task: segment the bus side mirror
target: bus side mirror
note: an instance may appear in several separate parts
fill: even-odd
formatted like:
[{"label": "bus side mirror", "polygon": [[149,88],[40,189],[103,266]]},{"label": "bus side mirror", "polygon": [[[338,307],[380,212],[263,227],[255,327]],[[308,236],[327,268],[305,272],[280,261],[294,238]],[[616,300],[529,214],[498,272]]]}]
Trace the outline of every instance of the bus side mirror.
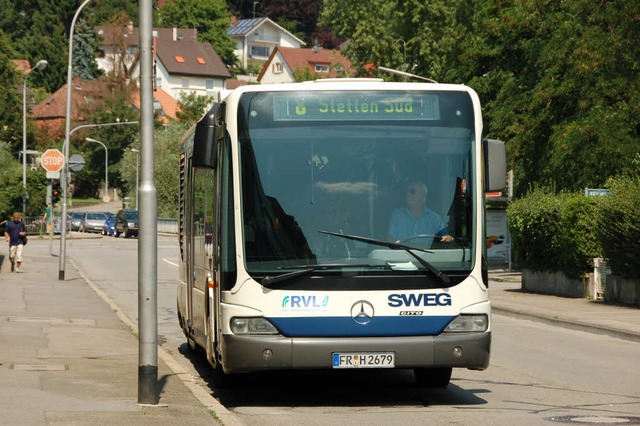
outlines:
[{"label": "bus side mirror", "polygon": [[217,161],[217,157],[218,147],[224,138],[225,133],[224,118],[224,104],[220,103],[215,103],[212,107],[197,123],[194,138],[194,142],[192,164],[195,167],[202,167],[215,168]]},{"label": "bus side mirror", "polygon": [[500,192],[506,187],[506,158],[505,145],[503,141],[492,139],[483,139],[484,173],[484,192]]}]

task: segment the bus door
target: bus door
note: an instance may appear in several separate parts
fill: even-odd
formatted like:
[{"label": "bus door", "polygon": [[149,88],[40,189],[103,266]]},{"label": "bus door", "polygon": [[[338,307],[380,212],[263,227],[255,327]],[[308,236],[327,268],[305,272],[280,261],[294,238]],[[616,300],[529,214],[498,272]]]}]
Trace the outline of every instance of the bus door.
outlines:
[{"label": "bus door", "polygon": [[194,221],[193,202],[194,168],[189,165],[186,178],[187,179],[186,186],[187,189],[184,194],[185,210],[185,252],[186,282],[187,286],[186,293],[186,315],[185,322],[189,336],[193,337],[194,333],[193,326],[193,300],[194,278],[194,253],[193,249],[194,245]]}]

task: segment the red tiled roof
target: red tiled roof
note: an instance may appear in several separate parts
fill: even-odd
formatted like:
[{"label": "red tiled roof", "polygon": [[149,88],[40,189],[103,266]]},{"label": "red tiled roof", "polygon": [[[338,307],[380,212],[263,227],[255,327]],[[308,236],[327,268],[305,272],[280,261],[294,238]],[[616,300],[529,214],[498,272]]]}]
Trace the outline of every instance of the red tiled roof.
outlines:
[{"label": "red tiled roof", "polygon": [[[71,115],[72,120],[81,121],[86,119],[85,114],[101,101],[110,96],[113,87],[113,83],[97,81],[89,81],[76,78],[73,81],[73,85],[71,93]],[[39,119],[43,120],[66,117],[66,109],[67,85],[65,84],[47,99],[33,108],[31,115],[34,119]]]},{"label": "red tiled roof", "polygon": [[13,64],[16,70],[17,71],[25,74],[29,72],[31,69],[30,65],[28,60],[16,59],[12,59],[11,61]]},{"label": "red tiled roof", "polygon": [[[166,123],[169,122],[169,119],[176,119],[177,117],[176,113],[179,109],[178,101],[161,88],[158,88],[153,94],[153,101],[159,103],[165,116],[160,116],[160,120]],[[136,91],[132,93],[131,102],[138,108],[140,108],[140,91]]]},{"label": "red tiled roof", "polygon": [[232,90],[244,85],[248,84],[248,82],[243,80],[233,79],[230,79],[226,80],[226,89],[228,90]]},{"label": "red tiled roof", "polygon": [[[269,64],[279,51],[284,61],[291,71],[302,69],[307,69],[313,74],[315,74],[315,65],[327,65],[331,67],[327,77],[337,77],[337,72],[333,67],[337,65],[341,65],[343,69],[348,71],[352,69],[350,61],[337,50],[325,49],[319,49],[315,50],[311,48],[295,48],[278,46],[273,52],[266,64]],[[260,81],[266,69],[265,65],[257,80]]]}]

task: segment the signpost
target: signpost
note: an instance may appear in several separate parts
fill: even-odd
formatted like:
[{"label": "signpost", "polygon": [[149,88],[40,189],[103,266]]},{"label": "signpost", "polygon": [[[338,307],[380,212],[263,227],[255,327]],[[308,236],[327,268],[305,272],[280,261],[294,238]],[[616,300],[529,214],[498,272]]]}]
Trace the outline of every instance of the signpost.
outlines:
[{"label": "signpost", "polygon": [[[60,179],[60,170],[62,170],[65,164],[65,158],[59,149],[48,149],[41,155],[41,164],[47,173],[47,178],[52,179]],[[49,216],[50,249],[48,250],[52,255],[53,228],[53,220],[54,210],[52,195],[52,182],[50,179],[47,190],[48,200],[50,203],[48,207],[50,209]]]}]

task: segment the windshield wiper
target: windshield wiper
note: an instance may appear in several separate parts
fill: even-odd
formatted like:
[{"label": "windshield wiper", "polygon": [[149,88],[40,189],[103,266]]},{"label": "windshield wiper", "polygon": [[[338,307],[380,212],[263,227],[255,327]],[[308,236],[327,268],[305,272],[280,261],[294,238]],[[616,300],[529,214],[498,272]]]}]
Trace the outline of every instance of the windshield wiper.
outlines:
[{"label": "windshield wiper", "polygon": [[444,283],[449,284],[451,279],[444,273],[436,268],[430,263],[413,252],[415,250],[421,251],[427,253],[433,253],[432,251],[408,246],[402,244],[353,235],[337,233],[328,231],[318,230],[319,233],[371,244],[386,247],[395,250],[404,250],[417,260],[420,264]]},{"label": "windshield wiper", "polygon": [[262,279],[261,284],[266,287],[270,287],[270,285],[300,277],[302,277],[310,274],[316,270],[316,268],[309,267],[311,268],[306,268],[301,270],[295,271],[290,272],[279,275],[273,276],[266,276]]},{"label": "windshield wiper", "polygon": [[305,268],[302,269],[273,276],[266,276],[261,280],[261,284],[266,287],[269,287],[278,283],[309,275],[314,272],[320,270],[324,270],[348,267],[364,267],[382,269],[391,269],[391,267],[387,265],[355,264],[343,263],[338,263],[334,264],[316,264],[312,265],[308,264],[300,265],[285,266],[278,268],[282,270],[298,268]]}]

